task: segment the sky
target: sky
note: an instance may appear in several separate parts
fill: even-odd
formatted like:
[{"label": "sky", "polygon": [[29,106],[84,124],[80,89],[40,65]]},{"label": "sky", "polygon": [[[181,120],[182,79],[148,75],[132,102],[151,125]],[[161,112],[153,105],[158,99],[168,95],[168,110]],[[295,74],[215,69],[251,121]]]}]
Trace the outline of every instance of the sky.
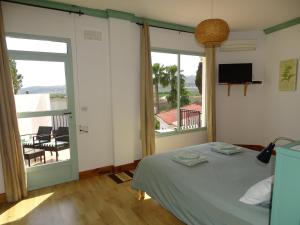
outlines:
[{"label": "sky", "polygon": [[19,74],[22,74],[23,78],[22,82],[23,88],[35,86],[61,86],[66,84],[65,79],[65,67],[64,62],[56,62],[38,61],[20,60],[16,60],[17,68]]},{"label": "sky", "polygon": [[25,39],[9,37],[6,37],[7,48],[10,50],[21,50],[25,51],[42,52],[61,53],[67,53],[67,43],[62,42],[58,42],[41,40]]},{"label": "sky", "polygon": [[[181,54],[180,63],[180,69],[183,70],[182,74],[184,74],[186,76],[191,76],[191,75],[195,76],[198,68],[198,65],[200,61],[201,57],[199,56],[189,55],[185,55]],[[177,65],[177,54],[165,53],[157,52],[153,52],[151,53],[152,59],[152,64],[156,63],[160,63],[161,65],[168,66],[173,65]]]},{"label": "sky", "polygon": [[[35,86],[60,86],[66,84],[65,79],[65,67],[64,62],[52,62],[42,61],[20,60],[16,60],[17,69],[19,74],[23,76],[22,84],[23,88]],[[8,50],[17,50],[39,52],[63,53],[67,53],[67,44],[62,42],[58,42],[39,40],[35,40],[15,38],[8,37],[6,38],[7,46]]]}]

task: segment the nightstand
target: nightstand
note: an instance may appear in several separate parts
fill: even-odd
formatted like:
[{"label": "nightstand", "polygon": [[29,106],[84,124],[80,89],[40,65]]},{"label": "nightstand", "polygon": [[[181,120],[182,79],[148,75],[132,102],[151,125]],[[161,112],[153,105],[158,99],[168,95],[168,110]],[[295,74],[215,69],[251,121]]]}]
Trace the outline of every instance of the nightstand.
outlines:
[{"label": "nightstand", "polygon": [[276,147],[275,179],[274,184],[272,201],[271,220],[271,225],[300,225],[300,141],[280,147]]}]

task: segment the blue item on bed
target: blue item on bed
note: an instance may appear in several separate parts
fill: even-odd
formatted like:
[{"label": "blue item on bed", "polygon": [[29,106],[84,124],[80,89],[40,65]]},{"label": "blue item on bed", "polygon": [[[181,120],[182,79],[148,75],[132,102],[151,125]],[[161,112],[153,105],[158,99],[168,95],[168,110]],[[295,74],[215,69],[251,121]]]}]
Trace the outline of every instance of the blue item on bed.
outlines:
[{"label": "blue item on bed", "polygon": [[[273,158],[270,164],[264,165],[257,163],[256,158],[257,152],[243,148],[243,154],[236,154],[228,156],[211,151],[212,145],[209,143],[175,150],[167,153],[154,155],[146,157],[140,162],[135,172],[132,184],[133,189],[144,191],[154,199],[156,199],[162,206],[170,211],[178,218],[185,223],[191,225],[269,225],[269,209],[259,206],[253,205],[249,205],[239,202],[239,198],[243,195],[250,186],[270,176],[274,173],[273,168]],[[171,157],[184,150],[189,151],[198,152],[200,156],[205,156],[209,162],[198,166],[191,167],[183,166],[173,161]]]}]

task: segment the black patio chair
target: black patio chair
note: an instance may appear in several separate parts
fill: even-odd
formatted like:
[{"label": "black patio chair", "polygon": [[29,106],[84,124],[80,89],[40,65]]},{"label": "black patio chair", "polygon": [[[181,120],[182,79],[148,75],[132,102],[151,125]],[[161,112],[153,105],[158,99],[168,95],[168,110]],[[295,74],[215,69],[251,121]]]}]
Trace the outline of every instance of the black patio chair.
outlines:
[{"label": "black patio chair", "polygon": [[58,152],[62,150],[64,150],[70,148],[69,137],[69,128],[67,127],[58,127],[58,128],[53,136],[54,138],[55,139],[50,142],[48,142],[41,145],[42,148],[46,151],[50,151],[52,156],[52,152],[55,152],[56,154],[56,161],[58,161],[58,156],[59,156]]},{"label": "black patio chair", "polygon": [[[51,137],[52,127],[48,126],[39,126],[38,131],[36,134],[29,134],[21,135],[21,137],[31,136],[31,138],[27,140],[22,141],[22,145],[24,158],[28,160],[28,165],[30,168],[30,160],[33,159],[36,161],[37,156],[38,158],[39,156],[41,161],[43,156],[44,160],[44,163],[46,163],[45,151],[41,148],[41,145],[47,143],[51,141]],[[25,150],[28,149],[30,150]]]}]

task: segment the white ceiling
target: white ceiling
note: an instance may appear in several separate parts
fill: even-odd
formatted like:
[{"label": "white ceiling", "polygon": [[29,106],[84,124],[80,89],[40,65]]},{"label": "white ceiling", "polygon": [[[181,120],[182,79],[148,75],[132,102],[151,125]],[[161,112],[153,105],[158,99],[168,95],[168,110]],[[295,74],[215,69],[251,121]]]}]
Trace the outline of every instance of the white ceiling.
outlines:
[{"label": "white ceiling", "polygon": [[226,20],[232,30],[254,30],[267,28],[300,16],[300,0],[55,0],[58,2],[62,2],[76,5],[105,10],[106,9],[111,9],[133,13],[137,16],[145,17],[189,26],[195,26],[201,21],[208,18],[211,18],[211,10],[213,4],[213,17],[218,18],[222,18]]}]

